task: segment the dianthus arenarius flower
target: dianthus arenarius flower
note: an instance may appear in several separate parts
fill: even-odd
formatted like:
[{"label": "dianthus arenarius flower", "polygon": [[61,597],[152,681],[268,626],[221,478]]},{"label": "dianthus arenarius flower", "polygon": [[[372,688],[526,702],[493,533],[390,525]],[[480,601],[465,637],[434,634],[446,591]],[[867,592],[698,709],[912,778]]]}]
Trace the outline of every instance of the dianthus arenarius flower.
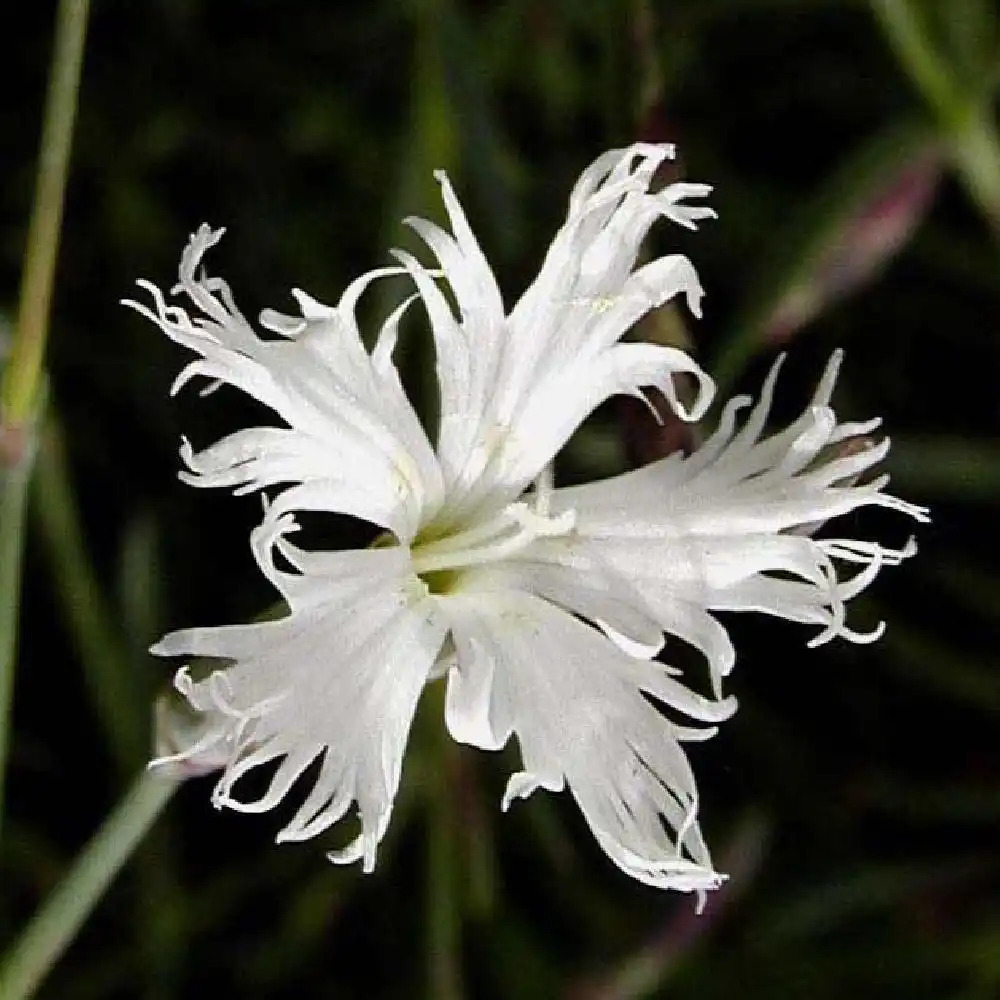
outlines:
[{"label": "dianthus arenarius flower", "polygon": [[[399,250],[396,264],[353,281],[334,308],[295,290],[301,316],[262,312],[263,338],[240,313],[225,281],[203,275],[201,259],[222,233],[202,226],[182,254],[177,288],[198,310],[193,317],[146,282],[154,308],[129,303],[197,356],[178,377],[174,392],[195,375],[233,385],[271,408],[285,424],[242,429],[198,453],[184,441],[185,482],[270,492],[264,516],[250,538],[256,561],[290,608],[280,621],[174,631],[153,652],[227,661],[201,680],[180,669],[174,682],[205,723],[177,757],[209,756],[225,763],[213,802],[248,812],[269,810],[313,764],[301,805],[277,839],[303,841],[329,828],[356,804],[361,834],[330,859],[373,866],[399,783],[404,748],[419,697],[428,680],[446,677],[445,723],[456,741],[496,750],[516,734],[524,768],[510,778],[502,806],[537,789],[570,790],[601,847],[623,871],[652,886],[702,892],[721,883],[697,824],[698,792],[682,744],[710,736],[736,706],[720,689],[736,654],[714,611],[754,610],[819,627],[814,644],[836,636],[864,640],[844,624],[844,605],[886,565],[912,552],[848,538],[813,539],[814,525],[863,506],[878,504],[923,520],[925,511],[884,493],[885,478],[858,481],[889,449],[867,438],[879,421],[839,424],[829,402],[839,360],[833,358],[808,409],[783,432],[762,438],[778,368],[739,430],[743,396],[725,406],[716,432],[692,455],[675,454],[640,469],[588,485],[554,489],[549,469],[556,453],[593,409],[610,396],[656,385],[685,420],[701,418],[711,399],[713,383],[686,353],[669,347],[619,341],[640,316],[681,294],[696,315],[703,292],[689,259],[671,254],[635,267],[641,241],[662,216],[690,229],[714,212],[689,202],[710,192],[706,185],[678,183],[651,192],[652,177],[671,147],[639,145],[602,154],[582,175],[537,277],[510,312],[446,176],[438,174],[451,231],[420,218],[407,220],[438,259],[434,272]],[[368,283],[385,274],[409,275],[429,319],[436,349],[441,422],[433,444],[402,389],[392,356],[404,302],[384,323],[370,352],[359,335],[354,308]],[[289,541],[301,511],[337,512],[365,519],[383,530],[373,546],[352,551],[307,551]],[[707,660],[714,697],[698,695],[656,658],[666,632],[699,649]],[[234,786],[249,770],[272,764],[267,790],[252,802],[235,797]],[[692,378],[696,400],[685,409],[673,382],[680,373]],[[458,312],[436,284],[444,276]]]}]

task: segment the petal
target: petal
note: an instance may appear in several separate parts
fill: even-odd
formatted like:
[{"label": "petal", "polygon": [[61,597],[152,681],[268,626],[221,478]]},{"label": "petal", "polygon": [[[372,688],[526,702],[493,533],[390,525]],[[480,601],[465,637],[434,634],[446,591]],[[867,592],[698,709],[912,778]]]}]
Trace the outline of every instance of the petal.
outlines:
[{"label": "petal", "polygon": [[[287,522],[258,531],[255,541],[261,566],[290,602],[291,612],[285,619],[248,625],[190,629],[168,635],[152,650],[161,655],[207,656],[232,661],[197,682],[181,669],[176,685],[194,710],[211,718],[217,743],[229,748],[228,762],[212,797],[217,805],[255,813],[277,806],[311,764],[317,769],[305,798],[277,840],[302,840],[319,834],[338,821],[356,802],[362,833],[332,860],[363,859],[366,872],[372,868],[377,845],[385,832],[400,778],[403,753],[418,698],[443,643],[445,627],[433,601],[409,570],[408,550],[397,548],[311,555],[289,546],[281,536],[292,526]],[[274,761],[279,761],[262,796],[246,802],[233,789],[243,774]],[[298,574],[276,569],[272,557],[276,547],[288,561],[298,560]],[[196,751],[203,755],[212,748],[200,744]]]},{"label": "petal", "polygon": [[[372,449],[358,454],[339,439],[328,442],[284,428],[254,427],[235,432],[196,454],[184,439],[180,454],[189,471],[180,472],[180,480],[197,487],[236,487],[236,493],[244,493],[282,484],[298,483],[280,493],[271,508],[276,513],[306,509],[346,513],[384,527],[405,530],[399,520],[400,498],[416,475],[411,467],[396,469],[395,491],[383,488],[382,479],[385,472],[382,455]],[[339,468],[351,468],[354,475],[321,478],[321,473]]]},{"label": "petal", "polygon": [[[926,510],[885,493],[886,478],[856,485],[854,481],[888,453],[888,441],[836,454],[845,427],[871,429],[872,423],[840,425],[828,403],[840,355],[835,355],[809,408],[785,430],[761,439],[778,367],[769,375],[761,401],[738,432],[735,419],[748,400],[733,399],[724,410],[718,431],[693,456],[674,455],[627,474],[591,484],[553,491],[547,500],[553,517],[574,512],[574,530],[565,536],[534,540],[506,569],[510,585],[535,589],[540,565],[547,565],[550,580],[573,577],[606,580],[625,602],[665,630],[698,648],[707,658],[715,691],[734,664],[734,651],[724,629],[710,614],[719,610],[754,610],[823,627],[813,644],[838,636],[864,642],[872,636],[855,633],[845,624],[845,603],[871,582],[881,566],[897,564],[916,550],[910,545],[898,551],[867,540],[811,538],[817,524],[865,506],[884,506],[920,521],[928,519]],[[840,577],[837,566],[851,563],[864,568],[854,576]],[[585,605],[565,605],[576,613],[589,616]]]},{"label": "petal", "polygon": [[679,741],[693,735],[665,718],[642,693],[646,692],[669,707],[706,722],[719,722],[733,713],[735,702],[714,702],[698,696],[668,676],[660,664],[628,657],[593,629],[541,599],[511,590],[464,591],[441,602],[451,624],[458,659],[448,678],[446,721],[454,738],[494,750],[516,732],[525,769],[512,777],[503,803],[541,787],[557,792],[567,784],[599,843],[616,865],[634,877],[653,886],[700,892],[721,884],[696,824],[698,797],[694,778]]},{"label": "petal", "polygon": [[[683,419],[696,419],[702,415],[711,398],[712,384],[710,379],[684,351],[652,344],[629,343],[614,345],[592,360],[585,358],[570,361],[541,381],[507,431],[498,437],[490,468],[482,473],[470,495],[479,498],[497,489],[497,480],[508,484],[517,483],[522,489],[565,443],[589,413],[613,394],[640,395],[639,386],[649,385],[659,388]],[[678,374],[691,374],[701,387],[694,406],[689,412],[678,398],[673,378]]]},{"label": "petal", "polygon": [[463,574],[462,587],[477,590],[515,590],[535,595],[589,621],[602,630],[617,645],[631,655],[647,659],[657,654],[663,646],[663,628],[647,610],[644,595],[632,585],[629,577],[613,566],[600,564],[593,556],[593,550],[584,551],[560,538],[534,540],[521,552],[500,562],[468,570]]},{"label": "petal", "polygon": [[[637,393],[642,385],[658,385],[684,416],[696,419],[707,405],[713,390],[710,378],[683,352],[650,345],[618,345],[618,341],[643,314],[683,293],[697,314],[702,291],[693,266],[680,255],[662,257],[634,270],[640,244],[657,218],[666,217],[689,226],[713,212],[680,205],[684,197],[707,194],[705,185],[679,185],[651,194],[648,189],[659,164],[674,152],[670,146],[639,145],[603,154],[583,173],[571,196],[567,219],[553,240],[537,278],[507,316],[493,276],[446,177],[439,175],[452,233],[423,220],[408,220],[434,253],[459,308],[458,318],[428,272],[407,254],[398,254],[425,303],[435,340],[442,417],[437,449],[449,493],[445,522],[460,523],[487,508],[494,511],[517,497],[548,463],[586,416],[612,393]],[[672,378],[682,372],[695,375],[700,393],[689,415],[679,404]]]},{"label": "petal", "polygon": [[397,267],[367,273],[349,285],[336,308],[326,306],[295,290],[302,315],[291,317],[265,309],[260,323],[279,338],[262,340],[240,313],[225,282],[198,274],[204,254],[223,234],[203,226],[192,237],[182,257],[177,291],[186,295],[203,315],[190,316],[183,308],[168,305],[158,288],[146,282],[138,283],[152,295],[153,308],[130,301],[126,303],[159,326],[172,339],[201,356],[186,367],[174,385],[175,391],[195,375],[234,386],[268,406],[287,422],[289,428],[253,428],[236,434],[197,454],[186,444],[184,457],[191,471],[186,481],[205,486],[235,486],[244,491],[282,484],[323,484],[328,509],[354,514],[395,532],[402,541],[411,540],[424,516],[441,505],[443,481],[433,450],[401,386],[390,356],[402,308],[396,310],[383,325],[374,356],[365,351],[355,317],[355,306],[364,289],[378,276],[400,273]]}]

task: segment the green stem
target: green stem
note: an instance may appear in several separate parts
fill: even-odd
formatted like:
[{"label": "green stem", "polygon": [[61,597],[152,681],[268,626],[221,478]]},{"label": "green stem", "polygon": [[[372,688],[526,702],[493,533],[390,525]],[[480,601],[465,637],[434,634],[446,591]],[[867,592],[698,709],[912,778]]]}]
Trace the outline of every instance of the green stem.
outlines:
[{"label": "green stem", "polygon": [[8,750],[16,655],[22,561],[23,557],[25,508],[32,449],[28,448],[9,467],[0,462],[0,833],[3,825],[4,783]]},{"label": "green stem", "polygon": [[76,644],[90,697],[122,775],[130,775],[146,756],[149,740],[145,729],[149,703],[137,690],[137,676],[122,640],[120,629],[107,604],[103,590],[90,561],[79,512],[69,477],[68,462],[55,412],[50,413],[41,437],[32,496],[33,508],[55,579],[57,595],[70,633]]},{"label": "green stem", "polygon": [[938,55],[918,14],[910,0],[871,0],[874,14],[897,59],[927,102],[940,117],[950,115],[964,102],[954,83],[953,76]]},{"label": "green stem", "polygon": [[952,156],[968,193],[996,235],[1000,233],[1000,136],[988,109],[976,109],[975,113],[968,116],[952,134]]},{"label": "green stem", "polygon": [[117,873],[133,853],[177,786],[177,781],[151,772],[143,772],[78,857],[70,871],[43,904],[0,965],[0,996],[7,1000],[22,1000],[32,995],[44,977],[66,949]]},{"label": "green stem", "polygon": [[941,133],[948,143],[949,152],[963,185],[995,233],[1000,234],[1000,138],[989,106],[984,106],[979,96],[965,93],[954,73],[936,50],[912,0],[871,0],[873,13],[900,65],[909,76],[936,118]]},{"label": "green stem", "polygon": [[16,330],[2,388],[3,422],[15,426],[24,422],[33,411],[40,383],[50,309],[53,280],[58,251],[67,173],[75,118],[89,6],[88,0],[60,0],[32,214],[27,239]]},{"label": "green stem", "polygon": [[440,700],[442,710],[433,712],[435,725],[431,731],[433,747],[432,761],[437,765],[428,778],[428,873],[427,902],[428,996],[433,1000],[461,1000],[463,993],[461,970],[461,918],[457,872],[456,808],[454,782],[454,747],[443,724],[443,681],[429,687],[427,700],[436,706]]},{"label": "green stem", "polygon": [[0,388],[0,622],[0,824],[2,815],[19,608],[25,498],[33,453],[33,421],[41,407],[42,368],[69,155],[75,113],[88,8],[88,0],[60,0],[35,195],[26,248],[15,334]]}]

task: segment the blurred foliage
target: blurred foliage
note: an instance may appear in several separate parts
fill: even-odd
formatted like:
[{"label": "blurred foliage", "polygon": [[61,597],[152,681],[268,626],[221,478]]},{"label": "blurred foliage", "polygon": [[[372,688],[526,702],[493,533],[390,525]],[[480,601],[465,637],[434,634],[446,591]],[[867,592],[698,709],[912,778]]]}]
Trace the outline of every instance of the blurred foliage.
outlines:
[{"label": "blurred foliage", "polygon": [[[795,413],[833,346],[848,348],[838,407],[853,419],[881,413],[896,441],[890,465],[898,492],[935,510],[918,559],[885,574],[853,614],[863,623],[885,617],[890,629],[877,646],[806,649],[796,626],[735,616],[729,622],[741,657],[731,684],[743,707],[712,743],[694,749],[707,832],[732,880],[697,918],[689,899],[640,887],[610,867],[566,797],[537,795],[500,818],[498,802],[511,759],[455,749],[445,777],[429,764],[439,719],[419,718],[392,827],[373,877],[328,866],[319,844],[271,845],[280,817],[215,814],[204,779],[189,782],[40,993],[55,1000],[302,995],[377,998],[424,996],[441,947],[460,949],[451,984],[469,997],[632,997],[989,1000],[1000,994],[1000,672],[998,667],[1000,428],[1000,260],[994,233],[951,171],[953,138],[884,40],[869,4],[847,0],[378,0],[362,5],[299,0],[96,0],[93,10],[54,308],[50,374],[58,423],[46,435],[34,485],[5,842],[0,860],[0,940],[22,925],[143,763],[150,694],[168,682],[168,669],[142,652],[166,627],[248,620],[273,600],[245,545],[260,502],[187,489],[174,479],[181,428],[198,446],[241,424],[251,405],[233,395],[166,397],[182,353],[117,304],[138,276],[169,284],[187,233],[203,220],[229,228],[215,265],[231,282],[245,313],[286,305],[292,285],[332,301],[351,276],[385,261],[405,214],[441,215],[431,169],[447,168],[509,298],[532,277],[579,170],[604,148],[642,138],[678,142],[685,176],[714,183],[719,220],[696,234],[668,233],[695,260],[709,294],[705,320],[678,333],[729,386],[755,392],[779,342],[792,351],[778,411]],[[54,3],[4,5],[0,103],[0,313],[13,312],[32,183]],[[1000,72],[1000,33],[992,0],[916,3],[952,89],[975,94],[991,120]],[[576,478],[620,470],[638,418],[608,406],[571,443],[559,475]],[[407,379],[426,400],[431,363],[416,326],[402,343]],[[460,911],[447,913],[427,904],[428,860],[449,870]],[[447,829],[429,829],[420,803],[425,789],[445,787]],[[899,524],[866,511],[862,528],[891,538]]]}]

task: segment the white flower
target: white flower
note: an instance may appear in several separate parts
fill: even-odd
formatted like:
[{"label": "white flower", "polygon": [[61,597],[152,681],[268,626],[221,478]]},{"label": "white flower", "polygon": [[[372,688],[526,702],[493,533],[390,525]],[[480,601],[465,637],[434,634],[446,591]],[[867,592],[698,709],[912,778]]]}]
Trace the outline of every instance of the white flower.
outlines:
[{"label": "white flower", "polygon": [[[184,441],[185,479],[195,485],[275,490],[251,542],[256,561],[291,609],[281,621],[173,632],[153,648],[159,654],[214,657],[229,662],[198,681],[181,668],[175,684],[205,721],[194,743],[171,758],[227,753],[224,773],[214,792],[215,803],[251,812],[273,808],[312,764],[311,787],[278,840],[305,840],[332,826],[356,803],[361,834],[332,860],[373,863],[397,790],[407,734],[424,684],[446,674],[446,723],[455,740],[495,750],[517,735],[524,769],[511,778],[503,801],[568,786],[603,849],[620,868],[649,885],[701,892],[720,884],[697,824],[698,794],[682,743],[707,738],[736,708],[720,687],[736,656],[715,610],[756,610],[820,627],[814,643],[837,636],[865,640],[844,625],[844,603],[869,583],[883,563],[897,563],[912,551],[849,539],[812,540],[811,525],[866,505],[886,506],[922,520],[926,512],[883,493],[884,478],[856,486],[857,478],[885,456],[889,444],[838,450],[829,446],[870,434],[878,422],[838,425],[829,401],[839,359],[833,359],[811,405],[789,429],[761,439],[778,367],[741,430],[735,429],[742,398],[727,404],[716,433],[693,456],[674,455],[631,473],[584,486],[555,490],[549,470],[553,457],[584,418],[608,396],[657,385],[685,418],[700,418],[711,400],[712,382],[683,351],[619,340],[640,316],[682,292],[696,314],[702,291],[690,261],[674,254],[634,268],[640,242],[660,216],[692,228],[712,211],[683,201],[709,192],[704,185],[675,184],[651,194],[650,181],[670,147],[644,145],[608,152],[583,172],[539,275],[509,313],[448,180],[439,175],[452,232],[421,219],[408,220],[438,258],[439,273],[397,250],[399,265],[358,278],[333,309],[295,291],[303,315],[261,314],[271,339],[262,339],[240,314],[224,281],[198,275],[203,254],[222,234],[202,226],[182,255],[179,286],[201,313],[193,319],[147,283],[155,309],[129,303],[200,357],[185,368],[174,390],[195,374],[236,386],[272,408],[286,425],[241,430],[199,453]],[[436,346],[441,422],[432,446],[401,388],[391,357],[403,305],[386,321],[370,354],[360,341],[354,306],[367,283],[385,273],[408,273],[428,313]],[[350,513],[386,529],[372,547],[353,551],[307,552],[288,541],[302,509]],[[714,699],[696,694],[654,658],[666,632],[699,648],[708,661]],[[256,801],[239,800],[233,785],[251,769],[277,761],[268,789]],[[693,375],[699,391],[689,411],[678,401],[673,376]],[[443,274],[459,307],[457,317],[434,281]],[[838,564],[857,569],[840,580]]]}]

